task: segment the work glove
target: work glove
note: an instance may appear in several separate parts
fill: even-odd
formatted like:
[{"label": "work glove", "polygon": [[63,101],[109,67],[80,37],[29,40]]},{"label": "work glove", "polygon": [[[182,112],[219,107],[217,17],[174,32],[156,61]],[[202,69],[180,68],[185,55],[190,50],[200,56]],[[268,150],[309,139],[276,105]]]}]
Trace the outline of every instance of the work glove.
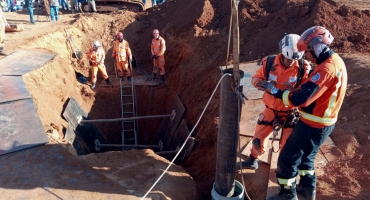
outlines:
[{"label": "work glove", "polygon": [[264,80],[263,84],[260,85],[261,89],[266,92],[273,94],[275,94],[279,91],[278,90],[273,83],[265,81]]},{"label": "work glove", "polygon": [[93,64],[92,60],[89,60],[89,65],[92,66],[93,66]]},{"label": "work glove", "polygon": [[264,91],[264,86],[265,82],[264,84],[265,81],[261,80],[258,80],[258,82],[256,84],[257,89],[260,90]]}]

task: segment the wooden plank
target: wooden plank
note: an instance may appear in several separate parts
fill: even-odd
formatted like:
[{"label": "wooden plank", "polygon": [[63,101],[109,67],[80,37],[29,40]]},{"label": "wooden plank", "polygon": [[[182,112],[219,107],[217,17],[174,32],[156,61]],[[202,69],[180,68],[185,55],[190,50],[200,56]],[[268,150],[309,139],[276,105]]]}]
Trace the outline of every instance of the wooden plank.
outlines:
[{"label": "wooden plank", "polygon": [[0,75],[7,75],[20,76],[25,74],[43,65],[55,57],[55,54],[53,54],[43,51],[32,49],[21,49],[14,52],[8,56],[0,60]]},{"label": "wooden plank", "polygon": [[[171,150],[176,150],[177,147],[181,147],[184,143],[190,132],[189,131],[187,126],[185,122],[185,120],[182,120],[178,128],[174,134],[174,137],[170,147]],[[184,153],[189,154],[191,151],[191,149],[190,149],[194,141],[190,139],[189,139],[184,147],[184,150],[180,153],[185,156]]]},{"label": "wooden plank", "polygon": [[182,119],[183,115],[185,111],[185,108],[180,99],[178,95],[176,94],[173,99],[171,106],[167,109],[167,113],[172,113],[173,110],[176,110],[176,114],[173,120],[171,122],[170,118],[164,118],[163,121],[162,125],[159,131],[155,140],[155,143],[158,144],[160,140],[161,141],[163,142],[163,151],[167,151],[171,150],[170,145],[172,141],[174,136],[174,132],[178,126]]},{"label": "wooden plank", "polygon": [[69,123],[65,134],[65,139],[73,146],[76,151],[77,155],[86,155],[87,153],[87,151],[82,141],[77,137],[76,136],[75,132],[74,132],[73,128]]},{"label": "wooden plank", "polygon": [[77,137],[80,138],[89,153],[92,153],[103,152],[107,150],[107,148],[101,148],[99,149],[95,148],[95,143],[97,140],[100,144],[104,144],[106,143],[104,138],[97,127],[94,123],[89,123],[79,124],[77,119],[80,115],[84,120],[86,119],[90,119],[88,115],[81,107],[76,100],[72,97],[70,97],[66,108],[64,112],[63,113],[63,117],[68,121],[69,125],[75,132]]},{"label": "wooden plank", "polygon": [[[277,195],[279,192],[279,187],[276,176],[277,164],[279,153],[280,152],[274,153],[272,152],[270,164],[270,168],[268,184],[267,189],[266,199],[268,199],[270,197]],[[279,144],[278,145],[278,141],[274,141],[274,144],[273,144],[275,148],[278,148]]]},{"label": "wooden plank", "polygon": [[[259,157],[258,160],[260,162],[267,163],[265,164],[270,164],[271,160],[272,152],[271,144],[272,143],[268,142],[268,146],[266,152]],[[249,157],[250,155],[250,151],[253,145],[251,140],[247,145],[242,152],[242,155],[247,156]]]},{"label": "wooden plank", "polygon": [[32,99],[24,99],[0,104],[0,155],[17,151],[41,145],[48,143],[48,139],[40,119],[34,103]]},{"label": "wooden plank", "polygon": [[22,77],[20,76],[1,76],[0,79],[0,103],[2,103],[10,101],[18,100],[31,98],[31,96],[29,93],[25,83],[24,82]]}]

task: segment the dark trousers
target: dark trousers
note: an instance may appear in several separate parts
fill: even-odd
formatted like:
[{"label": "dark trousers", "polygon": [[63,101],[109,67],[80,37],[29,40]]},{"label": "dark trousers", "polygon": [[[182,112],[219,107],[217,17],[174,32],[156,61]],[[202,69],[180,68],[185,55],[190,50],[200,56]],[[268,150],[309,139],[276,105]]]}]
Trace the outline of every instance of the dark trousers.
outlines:
[{"label": "dark trousers", "polygon": [[[281,151],[278,160],[278,167],[277,178],[282,179],[295,179],[298,173],[298,170],[314,170],[314,161],[320,146],[323,143],[333,130],[336,124],[322,128],[315,128],[311,127],[300,120],[296,125],[290,136],[287,140],[285,145]],[[312,180],[313,186],[311,187],[316,188],[316,181]],[[316,176],[311,177],[316,179]]]}]

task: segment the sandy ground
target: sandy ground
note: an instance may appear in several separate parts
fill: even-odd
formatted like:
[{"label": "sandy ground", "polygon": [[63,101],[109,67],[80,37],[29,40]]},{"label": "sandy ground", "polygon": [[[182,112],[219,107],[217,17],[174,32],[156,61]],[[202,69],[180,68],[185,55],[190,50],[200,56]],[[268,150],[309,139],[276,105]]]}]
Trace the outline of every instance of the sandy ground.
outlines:
[{"label": "sandy ground", "polygon": [[[166,64],[166,83],[160,87],[151,90],[147,87],[137,88],[141,107],[138,111],[139,115],[154,114],[162,114],[171,103],[168,99],[175,93],[179,95],[187,110],[185,120],[189,129],[193,127],[220,77],[219,66],[225,65],[229,21],[230,7],[219,0],[192,0],[186,1],[168,0],[165,4],[149,9],[142,13],[120,12],[108,14],[66,14],[60,17],[60,21],[52,23],[42,16],[36,25],[29,24],[28,12],[14,13],[4,13],[10,23],[24,24],[25,32],[6,34],[5,50],[10,53],[20,48],[41,48],[59,55],[52,62],[24,76],[28,88],[36,104],[42,122],[46,131],[57,130],[59,137],[63,137],[67,123],[61,116],[63,107],[68,97],[73,96],[79,101],[84,109],[94,118],[118,117],[120,113],[112,105],[119,104],[119,99],[111,95],[109,91],[100,90],[92,91],[88,85],[79,84],[75,79],[73,69],[89,77],[89,71],[86,58],[78,60],[71,57],[72,52],[65,39],[64,27],[72,34],[75,43],[82,52],[87,52],[94,40],[100,39],[109,56],[113,39],[117,31],[122,31],[130,44],[141,70],[151,74],[150,44],[152,30],[157,27],[167,43]],[[346,7],[329,0],[308,1],[304,0],[282,1],[244,0],[239,3],[240,33],[240,62],[252,61],[277,52],[277,44],[286,32],[299,34],[312,25],[322,25],[328,28],[335,37],[333,48],[342,55],[346,63],[349,76],[347,95],[335,129],[331,136],[336,146],[331,150],[332,160],[324,169],[325,173],[318,178],[318,199],[368,199],[370,195],[368,190],[370,182],[368,178],[370,165],[369,144],[369,111],[365,109],[368,105],[370,83],[368,79],[370,65],[368,57],[370,52],[369,39],[370,15],[366,1],[350,1]],[[199,199],[210,199],[210,193],[215,175],[218,107],[219,94],[217,92],[195,132],[196,140],[194,149],[191,155],[181,160],[181,164],[194,180],[198,191]],[[257,172],[248,172],[246,186],[249,195],[255,199],[264,199],[267,180],[266,172],[269,166],[262,165]],[[140,129],[140,142],[149,144],[155,137],[160,120],[144,121]],[[98,125],[109,141],[120,141],[119,130],[113,125]],[[261,105],[260,101],[250,101],[243,108],[243,116],[256,115],[257,111],[249,110],[255,105]],[[112,63],[109,59],[105,62],[109,74],[115,74]],[[9,192],[17,186],[2,187],[4,192]],[[174,183],[174,191],[182,191],[183,185],[179,187]],[[242,149],[248,140],[242,137]],[[176,194],[167,198],[179,199]],[[2,163],[7,161],[2,155]]]}]

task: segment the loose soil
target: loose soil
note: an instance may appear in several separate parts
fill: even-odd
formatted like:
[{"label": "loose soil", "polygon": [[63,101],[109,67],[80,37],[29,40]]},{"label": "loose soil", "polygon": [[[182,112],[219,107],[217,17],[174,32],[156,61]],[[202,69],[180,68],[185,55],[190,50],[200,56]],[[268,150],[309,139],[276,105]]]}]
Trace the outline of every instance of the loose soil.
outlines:
[{"label": "loose soil", "polygon": [[[171,103],[170,99],[175,94],[179,95],[186,108],[185,120],[190,130],[194,126],[220,77],[219,66],[232,63],[232,52],[227,56],[228,38],[231,6],[220,0],[167,0],[164,4],[136,13],[119,11],[107,14],[64,14],[57,23],[47,22],[44,17],[35,25],[29,25],[27,12],[15,13],[4,13],[11,23],[25,24],[25,32],[6,34],[6,52],[12,52],[20,48],[40,48],[58,54],[54,61],[24,76],[25,81],[35,102],[46,132],[56,130],[62,139],[67,123],[61,116],[65,103],[70,96],[74,96],[85,110],[94,118],[113,118],[121,116],[114,105],[119,105],[118,95],[103,89],[91,90],[88,85],[77,83],[73,69],[89,77],[88,63],[86,57],[79,60],[72,58],[72,52],[65,40],[64,27],[70,32],[76,45],[84,52],[88,51],[93,41],[99,39],[102,43],[109,59],[113,39],[117,31],[123,31],[125,39],[129,41],[140,70],[151,75],[152,68],[150,52],[151,31],[157,27],[167,43],[166,62],[166,81],[162,86],[151,89],[147,87],[137,88],[140,108],[138,115],[157,114],[164,114]],[[369,199],[370,140],[369,121],[370,111],[366,109],[370,98],[369,61],[370,45],[370,13],[367,1],[343,1],[321,0],[291,0],[287,1],[275,0],[242,0],[239,4],[240,42],[240,62],[250,62],[278,52],[278,41],[287,33],[301,33],[310,26],[321,25],[329,29],[335,38],[332,48],[342,55],[346,63],[349,77],[348,90],[336,127],[331,136],[336,146],[330,152],[333,157],[325,169],[325,173],[318,178],[318,199]],[[219,94],[217,91],[193,135],[197,139],[193,152],[179,163],[192,176],[196,183],[199,199],[210,199],[210,193],[215,175],[215,170],[219,107]],[[254,199],[265,199],[268,166],[261,165],[260,169],[245,175],[247,192]],[[159,127],[160,120],[142,121],[139,143],[151,144]],[[103,124],[98,126],[109,142],[119,143],[120,131],[116,128],[119,124]],[[256,113],[250,109],[261,101],[248,101],[241,114],[245,117]],[[108,58],[105,63],[109,74],[114,75],[114,67]],[[249,140],[242,137],[242,147]],[[230,58],[225,64],[226,57]]]}]

